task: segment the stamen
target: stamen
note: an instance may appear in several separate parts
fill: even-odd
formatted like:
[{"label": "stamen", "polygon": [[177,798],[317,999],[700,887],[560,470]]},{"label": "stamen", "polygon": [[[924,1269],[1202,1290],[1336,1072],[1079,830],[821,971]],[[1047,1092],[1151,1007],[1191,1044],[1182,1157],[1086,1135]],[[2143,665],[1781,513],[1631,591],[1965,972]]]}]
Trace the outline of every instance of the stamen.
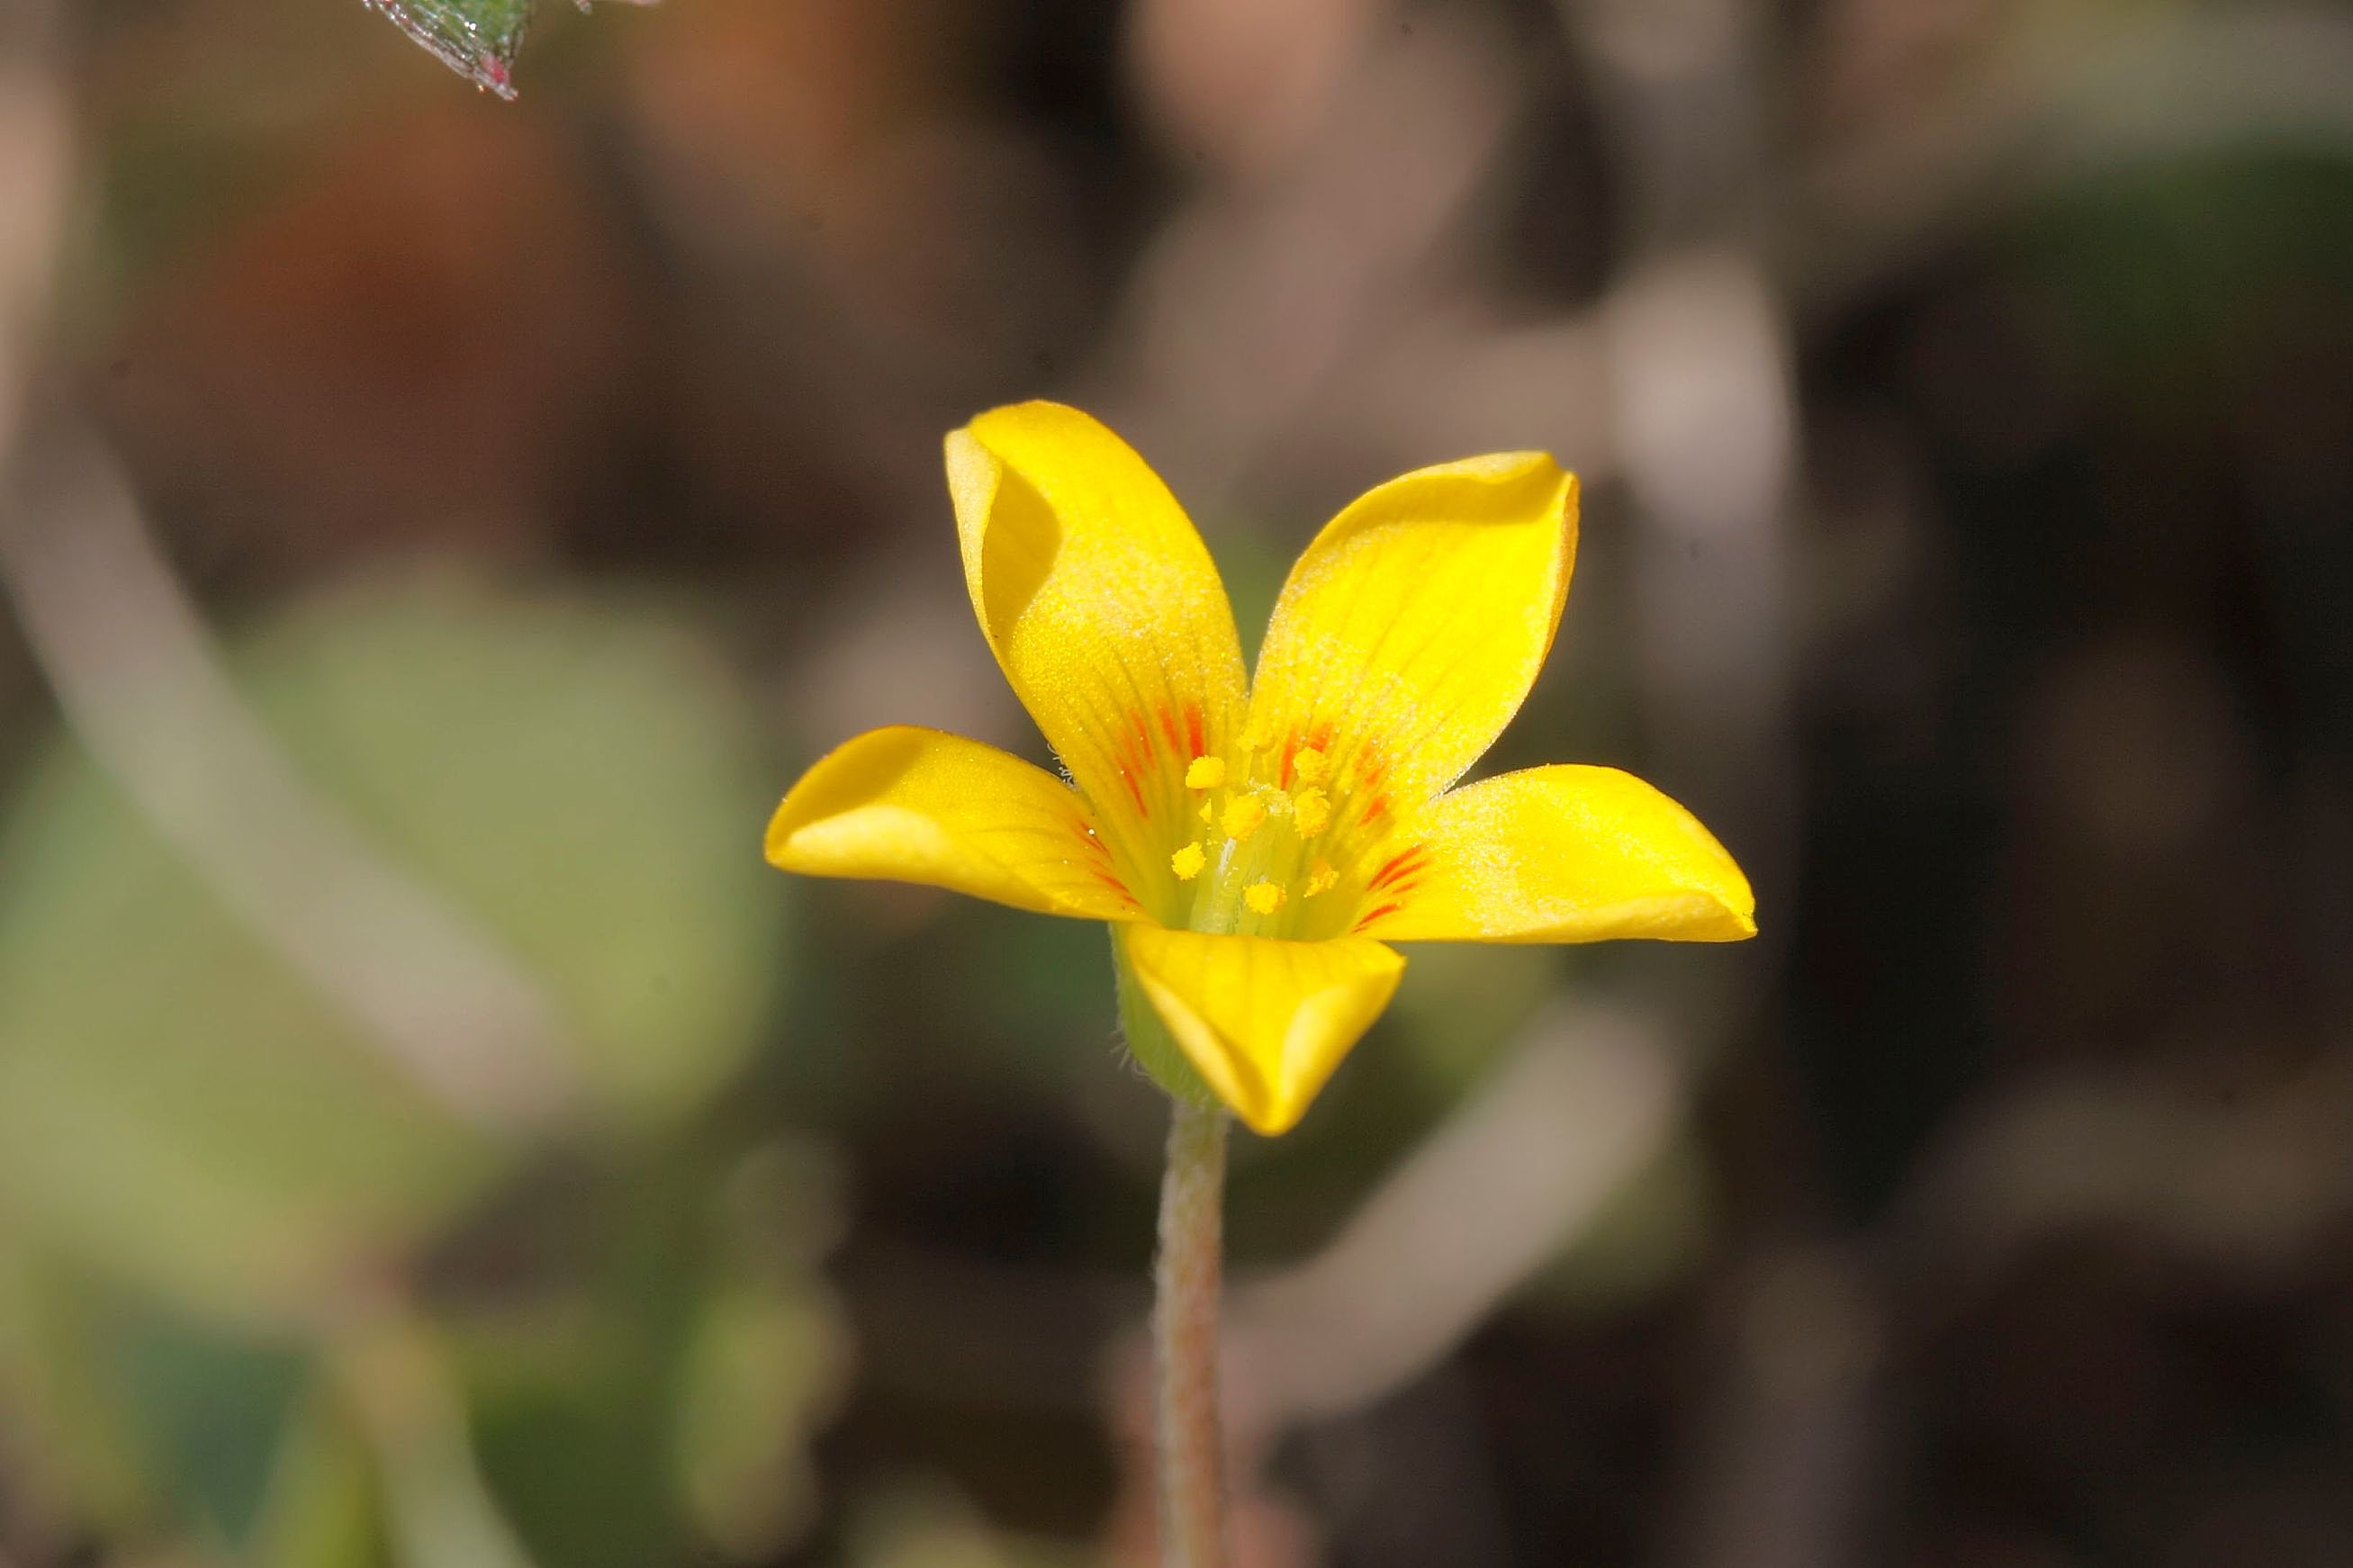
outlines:
[{"label": "stamen", "polygon": [[1261,721],[1253,721],[1245,729],[1240,738],[1240,743],[1246,752],[1261,752],[1270,750],[1274,745],[1276,737],[1271,728]]},{"label": "stamen", "polygon": [[1212,824],[1217,819],[1213,801],[1206,798],[1201,803],[1198,815],[1204,824]]},{"label": "stamen", "polygon": [[1186,787],[1194,790],[1212,790],[1225,784],[1227,771],[1225,761],[1219,756],[1204,755],[1194,759],[1188,765],[1185,777]]},{"label": "stamen", "polygon": [[1282,908],[1286,899],[1285,890],[1274,882],[1262,880],[1246,889],[1243,895],[1245,902],[1252,911],[1261,916],[1271,916]]},{"label": "stamen", "polygon": [[1225,835],[1238,842],[1247,840],[1263,822],[1267,816],[1267,806],[1254,796],[1241,795],[1230,800],[1224,810],[1221,826]]},{"label": "stamen", "polygon": [[1303,747],[1293,755],[1293,772],[1303,784],[1313,784],[1320,783],[1327,774],[1330,765],[1326,753],[1314,746]]},{"label": "stamen", "polygon": [[1190,881],[1199,875],[1207,864],[1207,857],[1202,845],[1198,841],[1190,843],[1175,852],[1171,858],[1171,868],[1180,881]]},{"label": "stamen", "polygon": [[1293,809],[1297,832],[1303,837],[1312,837],[1323,832],[1330,823],[1332,813],[1330,802],[1322,790],[1311,787],[1301,791],[1293,799]]},{"label": "stamen", "polygon": [[1303,890],[1303,896],[1312,898],[1328,890],[1337,883],[1337,872],[1328,860],[1318,858],[1314,862]]}]

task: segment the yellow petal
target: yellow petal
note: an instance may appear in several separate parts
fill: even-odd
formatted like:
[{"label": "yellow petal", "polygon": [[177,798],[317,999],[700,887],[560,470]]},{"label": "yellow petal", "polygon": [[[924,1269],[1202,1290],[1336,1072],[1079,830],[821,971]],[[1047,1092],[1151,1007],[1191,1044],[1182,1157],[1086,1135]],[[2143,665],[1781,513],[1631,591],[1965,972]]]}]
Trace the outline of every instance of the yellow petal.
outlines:
[{"label": "yellow petal", "polygon": [[1552,643],[1570,575],[1576,536],[1576,480],[1541,452],[1488,456],[1413,472],[1372,490],[1338,515],[1308,547],[1283,587],[1259,663],[1247,728],[1292,757],[1308,748],[1352,831],[1363,818],[1405,816],[1446,787],[1486,749],[1523,701]]},{"label": "yellow petal", "polygon": [[1264,1135],[1278,1134],[1294,1125],[1337,1064],[1385,1007],[1402,973],[1403,959],[1379,942],[1354,937],[1321,942],[1299,942],[1176,931],[1132,923],[1120,929],[1130,963],[1152,1005],[1201,1077],[1247,1125]]},{"label": "yellow petal", "polygon": [[1431,805],[1409,838],[1427,852],[1401,862],[1409,871],[1365,896],[1370,910],[1359,927],[1388,940],[1574,942],[1625,938],[1713,942],[1739,940],[1755,934],[1753,892],[1734,859],[1690,813],[1645,782],[1612,768],[1559,765],[1508,773],[1449,794]]},{"label": "yellow petal", "polygon": [[1224,752],[1239,714],[1246,682],[1229,605],[1208,550],[1167,489],[1136,453],[1103,425],[1075,409],[1042,402],[996,409],[946,437],[946,460],[968,586],[982,628],[1009,680],[1138,876],[1163,877],[1175,811],[1184,806],[1184,775],[1192,758]]},{"label": "yellow petal", "polygon": [[1039,768],[983,743],[923,728],[894,727],[868,732],[842,745],[812,766],[788,794],[769,824],[765,844],[769,862],[787,870],[817,876],[891,879],[936,886],[1037,912],[1113,921],[1140,918],[1092,827],[1086,803],[1072,789]]}]

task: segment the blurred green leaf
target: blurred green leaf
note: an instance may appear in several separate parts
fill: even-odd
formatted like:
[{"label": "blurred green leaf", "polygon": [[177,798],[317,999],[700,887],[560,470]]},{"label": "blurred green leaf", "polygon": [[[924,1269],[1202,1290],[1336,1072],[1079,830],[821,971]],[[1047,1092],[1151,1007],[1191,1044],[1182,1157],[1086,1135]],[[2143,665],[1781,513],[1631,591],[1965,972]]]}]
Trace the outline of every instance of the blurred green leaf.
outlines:
[{"label": "blurred green leaf", "polygon": [[805,1521],[798,1509],[809,1497],[805,1443],[839,1391],[848,1367],[848,1333],[816,1269],[839,1223],[832,1164],[811,1147],[771,1144],[723,1173],[692,1152],[614,1174],[615,1186],[588,1206],[596,1230],[572,1261],[578,1277],[533,1300],[450,1303],[443,1312],[468,1387],[482,1469],[539,1568],[619,1568],[683,1560],[700,1540],[753,1557],[786,1540]]},{"label": "blurred green leaf", "polygon": [[18,1246],[0,1253],[0,1387],[41,1462],[24,1481],[72,1498],[77,1513],[111,1535],[136,1540],[174,1531],[259,1568],[375,1568],[383,1557],[370,1466],[349,1424],[316,1381],[316,1360],[299,1342],[239,1335],[108,1284],[66,1262]]},{"label": "blurred green leaf", "polygon": [[388,1555],[381,1521],[381,1491],[364,1444],[339,1404],[316,1389],[295,1410],[281,1444],[267,1501],[247,1558],[259,1568],[384,1568]]},{"label": "blurred green leaf", "polygon": [[1390,1033],[1403,1043],[1403,1059],[1432,1090],[1448,1101],[1466,1091],[1492,1068],[1497,1051],[1533,1014],[1558,983],[1562,960],[1554,952],[1536,947],[1464,943],[1420,943],[1409,951],[1414,984],[1401,987],[1393,1005],[1398,1019]]},{"label": "blurred green leaf", "polygon": [[2273,148],[2214,152],[2108,170],[2059,189],[2029,214],[2014,238],[2027,276],[2047,288],[2057,306],[2045,329],[2065,334],[2109,391],[2133,406],[2200,411],[2231,389],[2244,364],[2312,316],[2311,300],[2353,289],[2353,163],[2316,151]]},{"label": "blurred green leaf", "polygon": [[15,1236],[0,1237],[0,1404],[38,1440],[24,1447],[33,1468],[16,1480],[46,1496],[71,1494],[84,1518],[103,1530],[126,1532],[150,1526],[164,1509],[155,1481],[117,1399],[121,1387],[107,1375],[106,1351],[100,1335],[104,1297],[95,1285]]},{"label": "blurred green leaf", "polygon": [[[723,666],[684,624],[668,616],[559,598],[498,595],[446,578],[360,586],[315,600],[251,642],[236,664],[260,715],[301,770],[390,857],[448,899],[543,985],[574,1040],[597,1131],[649,1140],[703,1102],[756,1040],[772,1005],[783,895],[755,850],[771,782],[752,756],[753,721]],[[77,749],[61,742],[35,765],[0,833],[0,1198],[29,1233],[177,1299],[267,1320],[415,1246],[495,1177],[511,1155],[459,1128],[381,1059],[340,1013],[286,970],[152,834]]]},{"label": "blurred green leaf", "polygon": [[809,1429],[838,1390],[848,1346],[829,1308],[806,1289],[794,1291],[763,1281],[733,1287],[707,1302],[692,1331],[681,1378],[678,1458],[685,1494],[704,1533],[740,1559],[758,1559],[788,1543],[805,1525],[815,1497],[815,1481],[805,1456]]},{"label": "blurred green leaf", "polygon": [[852,1543],[849,1560],[854,1568],[1078,1568],[1095,1560],[1090,1553],[993,1531],[967,1500],[944,1483],[903,1482],[881,1489],[860,1500],[850,1531]]},{"label": "blurred green leaf", "polygon": [[170,1478],[183,1512],[202,1521],[206,1533],[240,1549],[251,1540],[263,1513],[271,1475],[291,1410],[309,1373],[305,1356],[283,1343],[259,1342],[210,1331],[180,1315],[115,1295],[105,1305],[96,1366],[112,1384],[112,1403],[126,1413],[155,1473]]},{"label": "blurred green leaf", "polygon": [[1689,1126],[1680,1129],[1644,1165],[1623,1181],[1567,1248],[1532,1285],[1531,1296],[1582,1316],[1603,1314],[1641,1301],[1683,1279],[1706,1258],[1720,1216],[1706,1154]]},{"label": "blurred green leaf", "polygon": [[449,68],[504,99],[515,97],[511,71],[531,22],[532,0],[364,0]]}]

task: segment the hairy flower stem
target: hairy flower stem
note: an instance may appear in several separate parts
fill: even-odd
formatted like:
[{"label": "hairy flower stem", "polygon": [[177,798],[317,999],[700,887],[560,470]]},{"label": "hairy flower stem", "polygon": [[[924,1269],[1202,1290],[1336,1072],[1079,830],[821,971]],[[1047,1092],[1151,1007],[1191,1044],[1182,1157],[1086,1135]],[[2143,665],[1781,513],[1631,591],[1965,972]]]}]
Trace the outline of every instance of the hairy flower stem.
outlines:
[{"label": "hairy flower stem", "polygon": [[1218,1372],[1222,1199],[1228,1120],[1225,1110],[1175,1097],[1159,1215],[1154,1337],[1162,1568],[1224,1568],[1226,1562]]}]

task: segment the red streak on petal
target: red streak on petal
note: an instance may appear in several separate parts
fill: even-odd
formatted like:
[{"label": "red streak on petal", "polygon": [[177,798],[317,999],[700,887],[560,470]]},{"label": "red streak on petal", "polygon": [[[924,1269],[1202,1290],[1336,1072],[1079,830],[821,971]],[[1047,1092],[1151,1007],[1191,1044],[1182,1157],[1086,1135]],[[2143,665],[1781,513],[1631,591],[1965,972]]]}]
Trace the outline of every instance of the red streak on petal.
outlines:
[{"label": "red streak on petal", "polygon": [[1379,906],[1360,918],[1352,930],[1360,931],[1385,916],[1396,912],[1403,907],[1401,903],[1393,901]]},{"label": "red streak on petal", "polygon": [[1182,752],[1183,744],[1172,709],[1163,704],[1156,712],[1161,730],[1167,741],[1172,752]]},{"label": "red streak on petal", "polygon": [[1135,770],[1123,763],[1120,768],[1120,776],[1140,815],[1147,816],[1149,814]]},{"label": "red streak on petal", "polygon": [[1205,720],[1202,710],[1198,703],[1187,704],[1185,711],[1187,738],[1189,743],[1188,758],[1197,758],[1206,753]]},{"label": "red streak on petal", "polygon": [[1386,813],[1388,807],[1388,796],[1385,794],[1377,796],[1370,801],[1359,819],[1360,824],[1368,825]]},{"label": "red streak on petal", "polygon": [[1389,858],[1368,882],[1368,890],[1380,890],[1396,879],[1423,869],[1429,860],[1425,846],[1414,845]]}]

